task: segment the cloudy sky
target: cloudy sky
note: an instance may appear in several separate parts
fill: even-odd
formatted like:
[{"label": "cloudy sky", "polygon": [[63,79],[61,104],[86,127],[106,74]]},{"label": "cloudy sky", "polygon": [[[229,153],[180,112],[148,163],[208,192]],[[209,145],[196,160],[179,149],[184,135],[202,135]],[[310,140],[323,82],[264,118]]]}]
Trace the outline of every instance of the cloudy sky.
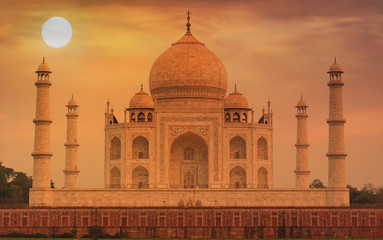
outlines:
[{"label": "cloudy sky", "polygon": [[[335,57],[344,70],[344,114],[347,121],[345,128],[347,159],[347,183],[361,188],[365,183],[383,185],[383,28],[383,1],[375,0],[308,0],[304,1],[282,0],[254,1],[246,0],[230,1],[216,0],[172,1],[168,0],[158,1],[112,1],[100,0],[78,1],[16,1],[0,0],[0,134],[0,159],[4,165],[32,174],[32,158],[34,127],[32,121],[34,117],[36,92],[34,72],[44,56],[52,71],[51,104],[51,116],[54,122],[51,126],[52,160],[52,177],[57,187],[63,187],[66,131],[65,105],[73,93],[80,106],[79,130],[80,152],[80,187],[103,187],[104,143],[104,120],[105,102],[109,98],[119,120],[123,121],[123,110],[143,81],[144,90],[148,92],[148,77],[151,66],[158,56],[185,33],[186,11],[191,10],[191,30],[195,37],[202,42],[222,60],[228,72],[229,86],[227,94],[233,91],[235,81],[239,91],[245,95],[259,118],[262,108],[270,97],[274,114],[274,187],[294,187],[295,151],[296,131],[295,106],[302,93],[309,106],[309,159],[312,179],[319,178],[327,185],[327,170],[328,106],[327,72]],[[50,18],[57,16],[69,20],[73,30],[72,42],[62,48],[51,48],[43,40],[41,34],[43,24]]]}]

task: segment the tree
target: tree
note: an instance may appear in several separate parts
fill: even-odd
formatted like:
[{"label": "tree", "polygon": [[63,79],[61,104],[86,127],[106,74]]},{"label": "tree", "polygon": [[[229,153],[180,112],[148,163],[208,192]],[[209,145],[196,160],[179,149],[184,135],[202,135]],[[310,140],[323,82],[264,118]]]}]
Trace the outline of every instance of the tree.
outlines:
[{"label": "tree", "polygon": [[13,178],[14,174],[15,173],[13,169],[9,168],[6,167],[2,165],[2,161],[0,161],[0,192],[1,196],[6,193],[9,188],[8,183],[11,178]]},{"label": "tree", "polygon": [[379,188],[376,193],[377,199],[377,203],[379,204],[383,204],[383,186],[379,187]]},{"label": "tree", "polygon": [[356,188],[349,185],[346,186],[349,188],[350,196],[350,204],[352,205],[365,204],[363,205],[379,204],[383,204],[383,187],[376,188],[373,184],[369,183],[370,184],[365,184],[363,188],[359,190]]},{"label": "tree", "polygon": [[32,178],[31,176],[27,176],[25,173],[21,172],[16,172],[15,176],[11,183],[13,185],[17,186],[21,189],[22,193],[22,203],[28,203],[29,201],[29,190],[32,186]]},{"label": "tree", "polygon": [[5,204],[27,204],[29,201],[29,190],[32,185],[32,177],[28,176],[24,173],[15,171],[14,169],[3,166],[0,160],[0,203]]},{"label": "tree", "polygon": [[10,184],[8,197],[7,202],[7,203],[14,204],[23,203],[23,193],[22,189],[18,186],[11,184]]},{"label": "tree", "polygon": [[351,206],[352,204],[356,204],[357,203],[357,199],[358,199],[360,195],[360,191],[355,187],[350,186],[352,185],[347,185],[348,190],[349,188],[350,202]]},{"label": "tree", "polygon": [[310,185],[309,184],[309,188],[326,188],[321,180],[317,179],[314,179]]},{"label": "tree", "polygon": [[0,162],[0,203],[5,203],[6,201],[6,199],[8,199],[10,194],[10,190],[9,188],[8,181],[11,177],[13,172],[12,173],[11,169],[7,168],[4,166],[3,167],[1,160]]}]

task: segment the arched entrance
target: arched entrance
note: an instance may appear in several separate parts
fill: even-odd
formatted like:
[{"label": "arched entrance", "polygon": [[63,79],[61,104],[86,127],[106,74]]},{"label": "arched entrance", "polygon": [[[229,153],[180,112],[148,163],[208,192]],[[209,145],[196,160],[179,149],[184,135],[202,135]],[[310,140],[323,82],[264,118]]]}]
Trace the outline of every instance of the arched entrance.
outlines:
[{"label": "arched entrance", "polygon": [[135,159],[148,159],[149,157],[149,144],[148,140],[144,137],[143,136],[139,136],[135,138],[132,143],[132,158]]},{"label": "arched entrance", "polygon": [[208,147],[204,139],[196,134],[189,132],[176,138],[172,144],[170,150],[169,173],[169,180],[170,188],[208,188]]},{"label": "arched entrance", "polygon": [[238,166],[237,166],[232,169],[231,170],[229,176],[230,174],[230,188],[246,188],[246,172],[242,167]]},{"label": "arched entrance", "polygon": [[149,188],[149,174],[147,169],[141,166],[139,166],[134,169],[132,173],[132,187],[135,188]]},{"label": "arched entrance", "polygon": [[258,159],[262,159],[267,160],[268,158],[268,145],[266,139],[264,137],[260,137],[257,142],[257,157]]},{"label": "arched entrance", "polygon": [[266,169],[267,168],[262,167],[260,168],[259,168],[258,172],[257,176],[258,174],[258,183],[257,187],[259,188],[263,188],[267,189],[268,187],[268,173]]},{"label": "arched entrance", "polygon": [[119,168],[115,167],[113,167],[110,172],[110,188],[118,188],[122,187],[120,186],[121,178],[121,174]]},{"label": "arched entrance", "polygon": [[230,159],[246,159],[246,142],[242,137],[238,136],[236,136],[230,140]]}]

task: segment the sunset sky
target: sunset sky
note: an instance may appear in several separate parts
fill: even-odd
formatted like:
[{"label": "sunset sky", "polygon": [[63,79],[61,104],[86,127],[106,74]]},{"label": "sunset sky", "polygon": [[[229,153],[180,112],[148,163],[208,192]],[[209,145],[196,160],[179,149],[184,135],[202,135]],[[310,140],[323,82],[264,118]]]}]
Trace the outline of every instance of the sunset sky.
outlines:
[{"label": "sunset sky", "polygon": [[[44,56],[51,70],[51,117],[53,121],[51,126],[52,178],[58,188],[63,188],[66,132],[66,104],[73,93],[79,105],[79,162],[81,187],[103,187],[104,165],[104,113],[108,97],[119,121],[123,122],[123,110],[143,82],[145,91],[149,93],[148,82],[150,68],[157,57],[186,33],[186,10],[191,10],[191,33],[222,60],[228,73],[229,84],[227,95],[234,90],[234,83],[255,110],[256,120],[260,117],[262,108],[270,97],[274,114],[274,187],[294,187],[296,127],[295,106],[302,94],[308,105],[308,122],[310,181],[319,177],[327,186],[328,100],[327,72],[335,57],[345,72],[342,78],[344,82],[343,93],[345,124],[346,169],[347,183],[359,187],[370,182],[380,187],[383,183],[383,0],[310,0],[300,1],[286,0],[238,1],[174,0],[135,0],[108,1],[104,0],[70,1],[21,1],[0,0],[0,160],[5,165],[32,175],[33,159],[30,154],[33,150],[36,91],[36,71]],[[43,41],[41,31],[44,23],[51,17],[61,17],[68,20],[73,30],[71,42],[63,48],[52,48]]]}]

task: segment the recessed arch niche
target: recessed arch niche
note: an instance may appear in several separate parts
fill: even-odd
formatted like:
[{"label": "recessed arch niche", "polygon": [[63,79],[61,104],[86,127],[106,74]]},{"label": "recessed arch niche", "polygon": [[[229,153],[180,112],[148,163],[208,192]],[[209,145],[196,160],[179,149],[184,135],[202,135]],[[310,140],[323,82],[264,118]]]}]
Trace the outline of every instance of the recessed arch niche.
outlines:
[{"label": "recessed arch niche", "polygon": [[246,159],[246,143],[245,139],[239,136],[235,136],[237,137],[233,137],[230,141],[230,159]]},{"label": "recessed arch niche", "polygon": [[237,167],[232,168],[229,174],[230,180],[230,188],[246,188],[246,170],[239,166],[235,166]]},{"label": "recessed arch niche", "polygon": [[132,173],[132,187],[141,189],[144,188],[149,188],[149,173],[147,169],[145,167],[139,166],[134,169]]},{"label": "recessed arch niche", "polygon": [[132,158],[135,159],[148,159],[149,157],[149,144],[148,140],[144,137],[143,136],[139,136],[135,138],[132,143]]},{"label": "recessed arch niche", "polygon": [[168,177],[170,188],[208,188],[208,177],[209,173],[208,166],[208,146],[205,140],[200,136],[190,131],[179,136],[172,142],[170,150],[169,171]]},{"label": "recessed arch niche", "polygon": [[120,188],[121,186],[121,173],[119,168],[117,167],[113,167],[110,171],[110,188]]},{"label": "recessed arch niche", "polygon": [[257,187],[260,188],[267,189],[268,187],[268,172],[265,167],[260,167],[258,170],[257,174],[257,178],[258,182]]}]

